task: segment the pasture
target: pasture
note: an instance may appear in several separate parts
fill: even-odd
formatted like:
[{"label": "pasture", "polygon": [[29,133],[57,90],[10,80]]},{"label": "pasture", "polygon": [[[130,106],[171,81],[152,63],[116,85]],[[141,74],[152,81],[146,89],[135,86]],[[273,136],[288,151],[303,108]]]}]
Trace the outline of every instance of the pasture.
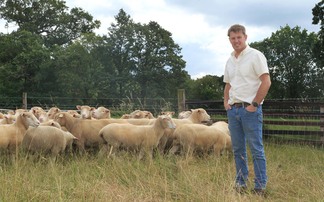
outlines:
[{"label": "pasture", "polygon": [[[217,158],[213,156],[201,157],[194,156],[186,158],[182,156],[162,156],[156,153],[152,161],[146,160],[138,161],[136,157],[128,153],[122,153],[114,158],[109,158],[93,153],[87,153],[83,155],[71,154],[57,157],[56,161],[48,158],[33,156],[20,151],[15,155],[15,161],[5,154],[0,155],[0,201],[138,201],[274,201],[323,201],[324,197],[323,187],[324,183],[324,147],[317,148],[309,146],[277,144],[266,141],[265,146],[269,179],[266,198],[249,193],[239,194],[233,190],[235,173],[234,168],[234,161],[232,156],[224,156]],[[249,188],[253,189],[253,172],[250,172],[250,179]],[[251,158],[249,158],[249,168],[253,170]]]}]

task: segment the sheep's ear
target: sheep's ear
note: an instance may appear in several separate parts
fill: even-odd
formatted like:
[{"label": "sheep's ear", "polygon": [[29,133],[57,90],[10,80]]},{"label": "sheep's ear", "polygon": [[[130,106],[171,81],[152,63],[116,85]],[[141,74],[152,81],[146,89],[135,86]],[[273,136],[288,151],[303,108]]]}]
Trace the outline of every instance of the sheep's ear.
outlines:
[{"label": "sheep's ear", "polygon": [[195,109],[191,109],[191,112],[195,111],[193,110]]},{"label": "sheep's ear", "polygon": [[79,111],[81,108],[81,106],[80,105],[76,105],[76,107]]},{"label": "sheep's ear", "polygon": [[58,118],[59,116],[61,119],[64,115],[63,114],[59,114]]},{"label": "sheep's ear", "polygon": [[91,111],[97,109],[95,107],[91,107],[90,109]]}]

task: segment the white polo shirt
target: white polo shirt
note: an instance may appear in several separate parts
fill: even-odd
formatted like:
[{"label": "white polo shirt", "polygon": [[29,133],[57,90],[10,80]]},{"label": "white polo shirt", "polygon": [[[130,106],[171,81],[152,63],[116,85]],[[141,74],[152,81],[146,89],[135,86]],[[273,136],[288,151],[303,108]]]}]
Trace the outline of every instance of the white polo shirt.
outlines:
[{"label": "white polo shirt", "polygon": [[246,102],[251,103],[255,97],[258,89],[261,84],[260,76],[265,73],[269,73],[269,71],[266,58],[265,58],[264,54],[257,50],[248,46],[240,53],[240,55],[236,58],[233,51],[227,62],[225,68],[224,77],[223,81],[230,84],[231,86],[229,93],[229,99],[228,103],[231,105],[238,102]]}]

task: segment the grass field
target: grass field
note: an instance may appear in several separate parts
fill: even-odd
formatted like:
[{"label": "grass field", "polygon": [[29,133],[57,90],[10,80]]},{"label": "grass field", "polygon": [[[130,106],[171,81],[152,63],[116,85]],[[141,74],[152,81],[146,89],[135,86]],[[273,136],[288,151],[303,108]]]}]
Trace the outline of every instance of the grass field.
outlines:
[{"label": "grass field", "polygon": [[[217,158],[212,156],[204,157],[161,156],[157,155],[152,161],[138,161],[136,157],[126,153],[109,159],[95,154],[86,154],[82,156],[63,156],[54,161],[49,159],[32,156],[19,152],[16,159],[13,163],[8,156],[2,155],[0,159],[0,201],[108,201],[246,201],[317,201],[324,201],[324,149],[307,146],[291,145],[278,145],[266,142],[265,147],[267,158],[269,179],[266,198],[248,193],[242,195],[237,193],[233,190],[235,174],[233,156]],[[253,189],[253,172],[250,173],[250,179],[249,188]],[[249,157],[249,168],[252,172],[252,162]]]}]

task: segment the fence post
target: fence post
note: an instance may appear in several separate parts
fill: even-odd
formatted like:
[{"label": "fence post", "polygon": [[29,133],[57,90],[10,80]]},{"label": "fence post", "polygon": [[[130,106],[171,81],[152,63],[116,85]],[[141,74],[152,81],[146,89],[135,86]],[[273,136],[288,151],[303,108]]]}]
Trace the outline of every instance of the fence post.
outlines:
[{"label": "fence post", "polygon": [[27,109],[27,92],[23,92],[22,99],[22,109]]},{"label": "fence post", "polygon": [[178,89],[178,112],[181,112],[185,110],[185,90],[183,89]]},{"label": "fence post", "polygon": [[[323,115],[324,113],[324,106],[322,106],[324,105],[320,106],[320,120],[321,126],[320,127],[320,131],[323,131],[324,133],[324,125],[323,127],[324,119]],[[324,143],[324,134],[321,138],[322,143]]]}]

